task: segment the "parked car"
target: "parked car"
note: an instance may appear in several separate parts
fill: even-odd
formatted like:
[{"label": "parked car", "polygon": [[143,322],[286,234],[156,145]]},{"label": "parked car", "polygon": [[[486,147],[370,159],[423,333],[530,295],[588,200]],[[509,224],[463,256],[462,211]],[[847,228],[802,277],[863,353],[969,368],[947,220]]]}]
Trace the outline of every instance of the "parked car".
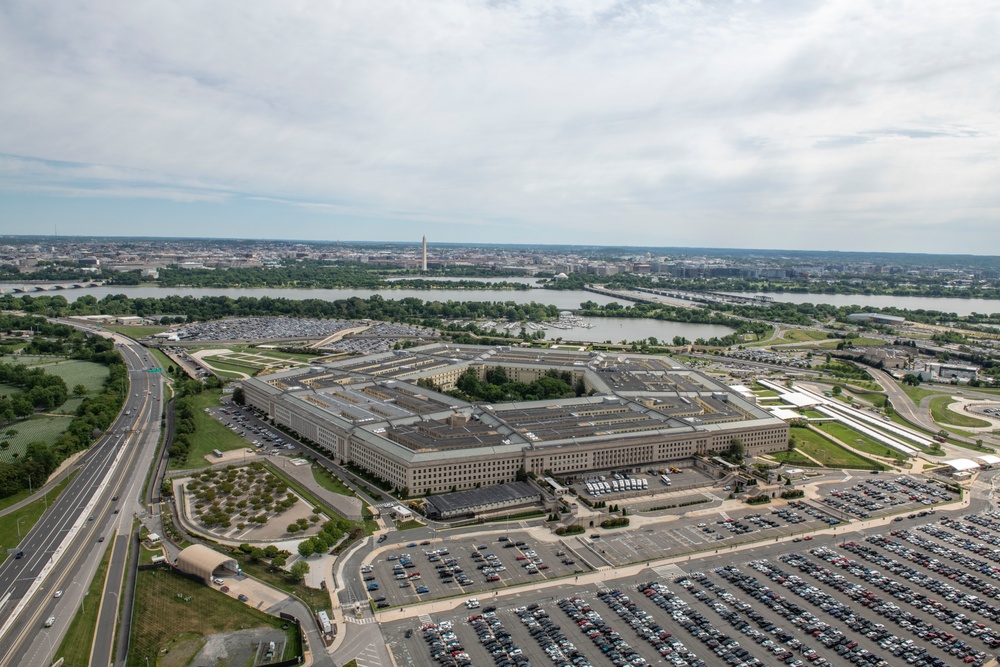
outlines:
[{"label": "parked car", "polygon": [[248,602],[249,598],[244,594],[239,594],[237,598],[239,601],[244,602]]}]

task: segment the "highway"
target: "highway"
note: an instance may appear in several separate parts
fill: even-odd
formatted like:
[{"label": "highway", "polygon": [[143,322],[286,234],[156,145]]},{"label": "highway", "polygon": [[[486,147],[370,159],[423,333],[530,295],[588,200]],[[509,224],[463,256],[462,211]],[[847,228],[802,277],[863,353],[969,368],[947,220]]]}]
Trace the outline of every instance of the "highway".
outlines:
[{"label": "highway", "polygon": [[[160,375],[145,372],[156,364],[141,346],[127,338],[114,336],[129,371],[130,385],[122,413],[104,436],[91,446],[77,475],[17,547],[25,555],[21,558],[10,557],[0,568],[0,623],[4,624],[0,643],[0,667],[11,665],[48,666],[79,605],[84,603],[85,591],[108,544],[117,543],[116,534],[127,535],[133,513],[141,509],[140,488],[152,458],[160,427],[162,382]],[[100,628],[95,647],[105,643],[110,648],[115,625],[112,621],[111,626]],[[121,572],[125,550],[116,548],[111,570]],[[44,622],[51,616],[56,617],[53,626],[45,629]],[[56,591],[64,591],[59,600],[54,597]],[[87,600],[91,604],[99,604],[100,600]],[[117,602],[110,605],[117,612]]]}]

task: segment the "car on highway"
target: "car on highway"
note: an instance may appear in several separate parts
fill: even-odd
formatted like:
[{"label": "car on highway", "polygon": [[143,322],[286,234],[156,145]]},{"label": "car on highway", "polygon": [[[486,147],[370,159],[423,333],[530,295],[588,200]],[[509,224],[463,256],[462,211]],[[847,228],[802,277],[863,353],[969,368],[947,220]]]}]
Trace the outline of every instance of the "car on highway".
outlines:
[{"label": "car on highway", "polygon": [[15,557],[15,559],[20,559],[24,557],[24,552],[22,551],[18,551]]},{"label": "car on highway", "polygon": [[46,620],[43,627],[47,628],[51,627],[54,624],[55,620],[55,616],[51,616],[46,619]]},{"label": "car on highway", "polygon": [[54,594],[54,598],[58,599],[59,598],[62,596],[63,592],[62,590],[56,590]]},{"label": "car on highway", "polygon": [[98,539],[98,542],[102,542],[106,539],[105,538],[104,536],[100,536]]}]

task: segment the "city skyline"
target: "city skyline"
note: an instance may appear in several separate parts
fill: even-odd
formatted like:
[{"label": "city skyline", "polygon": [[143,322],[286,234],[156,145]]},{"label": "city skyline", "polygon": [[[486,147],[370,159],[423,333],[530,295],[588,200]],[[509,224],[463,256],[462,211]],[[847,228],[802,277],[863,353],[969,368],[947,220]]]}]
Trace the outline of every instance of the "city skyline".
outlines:
[{"label": "city skyline", "polygon": [[437,242],[856,251],[975,254],[1000,246],[997,104],[1000,50],[993,42],[998,12],[989,2],[970,2],[956,8],[873,6],[863,2],[687,4],[601,2],[524,5],[516,3],[311,7],[158,7],[89,5],[55,10],[14,1],[0,15],[1,81],[13,94],[0,103],[0,231],[11,234],[132,235],[183,237],[398,241],[426,235]]}]

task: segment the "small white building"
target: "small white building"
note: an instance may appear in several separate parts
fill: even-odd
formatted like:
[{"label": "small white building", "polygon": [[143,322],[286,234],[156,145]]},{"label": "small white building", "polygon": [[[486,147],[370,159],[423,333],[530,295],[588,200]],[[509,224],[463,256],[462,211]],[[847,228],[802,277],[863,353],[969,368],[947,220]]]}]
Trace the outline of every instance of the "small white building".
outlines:
[{"label": "small white building", "polygon": [[408,509],[400,505],[396,505],[391,508],[391,516],[395,519],[401,521],[408,521],[413,519],[413,513]]},{"label": "small white building", "polygon": [[980,464],[983,469],[989,470],[1000,466],[1000,457],[989,454],[985,454],[972,459],[976,462]]},{"label": "small white building", "polygon": [[960,458],[947,461],[943,463],[950,468],[952,476],[959,476],[960,473],[967,473],[966,477],[971,474],[971,473],[980,469],[980,464],[968,458]]}]

